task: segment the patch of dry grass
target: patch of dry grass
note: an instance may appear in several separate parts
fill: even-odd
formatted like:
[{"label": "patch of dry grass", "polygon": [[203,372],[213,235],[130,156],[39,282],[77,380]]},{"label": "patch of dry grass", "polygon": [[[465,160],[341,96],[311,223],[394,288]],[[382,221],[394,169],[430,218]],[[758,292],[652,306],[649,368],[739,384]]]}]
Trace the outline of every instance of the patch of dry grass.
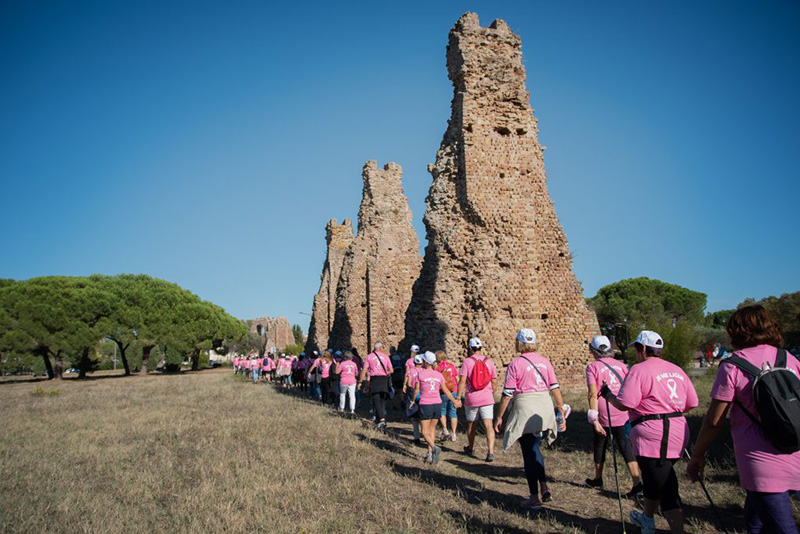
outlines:
[{"label": "patch of dry grass", "polygon": [[[459,454],[465,437],[445,448],[440,465],[432,469],[421,462],[423,450],[410,444],[410,427],[396,415],[388,434],[378,433],[360,421],[342,419],[328,409],[267,385],[253,385],[222,370],[187,374],[38,384],[3,384],[0,389],[3,430],[0,442],[0,524],[10,532],[436,532],[619,532],[618,515],[610,463],[607,467],[605,493],[581,487],[584,478],[592,473],[590,432],[585,420],[585,394],[566,392],[575,410],[568,433],[545,453],[554,501],[547,512],[535,517],[517,506],[526,491],[518,448],[500,454],[492,465]],[[742,493],[735,485],[730,466],[712,471],[708,487],[731,524],[741,527]],[[701,489],[682,482],[682,491],[694,532],[716,532]],[[30,394],[37,387],[48,390],[58,386],[59,395]],[[631,485],[626,473],[621,478],[624,490]],[[485,444],[478,440],[477,453],[485,454]],[[626,515],[633,503],[624,503]]]}]

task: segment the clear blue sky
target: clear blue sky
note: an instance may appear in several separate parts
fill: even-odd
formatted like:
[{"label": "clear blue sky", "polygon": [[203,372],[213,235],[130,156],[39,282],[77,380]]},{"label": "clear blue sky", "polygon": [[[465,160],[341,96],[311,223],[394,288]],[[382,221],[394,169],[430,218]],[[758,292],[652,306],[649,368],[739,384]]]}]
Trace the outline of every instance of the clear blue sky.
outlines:
[{"label": "clear blue sky", "polygon": [[800,5],[797,1],[641,2],[282,2],[143,1],[139,2],[6,0],[0,4],[0,170],[3,198],[0,277],[143,273],[176,282],[239,317],[283,315],[307,328],[308,318],[325,254],[324,227],[328,218],[355,218],[361,194],[360,168],[367,159],[402,164],[405,190],[424,246],[423,205],[431,179],[426,170],[445,132],[452,92],[444,64],[448,30],[464,11],[477,11],[484,26],[501,17],[521,36],[529,86],[546,153],[550,192],[574,254],[575,269],[588,297],[607,283],[645,275],[708,293],[708,311],[734,306],[743,299],[800,290],[797,209],[800,198]]}]

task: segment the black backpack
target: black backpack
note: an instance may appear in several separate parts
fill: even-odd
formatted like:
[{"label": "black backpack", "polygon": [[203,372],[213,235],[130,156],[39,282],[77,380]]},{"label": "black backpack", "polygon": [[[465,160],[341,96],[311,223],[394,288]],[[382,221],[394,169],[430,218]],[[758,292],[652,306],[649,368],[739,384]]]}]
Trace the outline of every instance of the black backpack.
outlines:
[{"label": "black backpack", "polygon": [[761,426],[770,442],[782,453],[791,454],[800,451],[800,379],[791,371],[787,369],[787,352],[783,349],[778,349],[774,366],[764,371],[740,357],[733,356],[723,361],[737,367],[752,378],[753,395],[757,413],[755,415],[746,410],[737,400],[733,400],[751,420]]}]

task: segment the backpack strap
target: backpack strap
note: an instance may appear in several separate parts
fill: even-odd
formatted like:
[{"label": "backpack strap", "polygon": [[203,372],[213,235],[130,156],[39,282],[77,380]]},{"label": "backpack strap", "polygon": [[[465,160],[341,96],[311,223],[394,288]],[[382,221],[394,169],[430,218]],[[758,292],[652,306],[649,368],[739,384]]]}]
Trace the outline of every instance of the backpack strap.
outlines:
[{"label": "backpack strap", "polygon": [[549,389],[550,385],[549,383],[542,373],[538,368],[532,361],[522,354],[520,356],[530,363],[542,379],[547,388]]},{"label": "backpack strap", "polygon": [[784,348],[779,348],[777,351],[776,359],[774,367],[779,368],[786,368],[788,363],[787,352]]},{"label": "backpack strap", "polygon": [[622,378],[616,370],[605,362],[601,361],[603,360],[597,360],[599,361],[609,369],[615,376],[618,380],[621,385],[623,381],[623,379]]},{"label": "backpack strap", "polygon": [[[757,367],[739,356],[732,356],[722,361],[722,363],[729,363],[738,368],[743,372],[748,375],[754,380],[761,372]],[[761,426],[761,422],[748,410],[743,405],[738,399],[734,398],[734,404],[739,407],[746,416],[757,425]],[[778,356],[779,358],[781,349],[779,349]],[[785,358],[785,351],[784,353],[784,360]],[[777,364],[777,357],[776,359],[776,366]]]}]

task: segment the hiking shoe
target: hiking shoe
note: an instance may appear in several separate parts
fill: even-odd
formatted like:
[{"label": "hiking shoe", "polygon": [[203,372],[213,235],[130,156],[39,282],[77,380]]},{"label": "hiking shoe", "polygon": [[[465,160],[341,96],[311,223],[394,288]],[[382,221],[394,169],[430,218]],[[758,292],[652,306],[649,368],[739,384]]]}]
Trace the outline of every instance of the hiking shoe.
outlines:
[{"label": "hiking shoe", "polygon": [[444,441],[448,439],[450,435],[448,431],[444,430],[440,433],[439,440],[440,441]]},{"label": "hiking shoe", "polygon": [[547,487],[542,487],[541,494],[541,501],[544,503],[550,502],[552,501],[552,497],[551,493]]},{"label": "hiking shoe", "polygon": [[414,439],[413,442],[415,446],[421,446],[421,439],[417,438],[418,439]]},{"label": "hiking shoe", "polygon": [[490,454],[487,454],[485,461],[489,463],[493,462],[494,460],[494,456],[492,453],[488,453]]},{"label": "hiking shoe", "polygon": [[591,479],[587,478],[585,481],[585,486],[589,487],[590,488],[602,489],[603,487],[603,482],[602,478],[598,479]]},{"label": "hiking shoe", "polygon": [[522,507],[526,508],[533,511],[537,511],[542,510],[542,502],[535,496],[528,499],[524,500],[520,503]]},{"label": "hiking shoe", "polygon": [[465,454],[469,456],[474,458],[475,456],[474,452],[472,448],[468,446],[464,446],[464,448],[463,449]]},{"label": "hiking shoe", "polygon": [[457,437],[456,433],[451,433],[449,438],[451,442],[455,442],[457,441]]},{"label": "hiking shoe", "polygon": [[630,513],[630,519],[632,523],[640,528],[642,534],[655,534],[656,532],[654,518],[650,518],[644,515],[644,513],[637,510],[632,510]]},{"label": "hiking shoe", "polygon": [[383,421],[379,421],[376,425],[376,428],[381,429],[382,429],[386,428],[387,424],[385,420],[381,420]]},{"label": "hiking shoe", "polygon": [[643,497],[643,484],[640,482],[633,487],[629,492],[624,495],[628,498],[638,498]]},{"label": "hiking shoe", "polygon": [[440,455],[441,453],[441,448],[437,446],[435,446],[433,450],[432,455],[431,464],[434,465],[438,464]]},{"label": "hiking shoe", "polygon": [[425,462],[423,463],[432,463],[432,455],[431,453],[427,453],[425,457],[423,461]]}]

